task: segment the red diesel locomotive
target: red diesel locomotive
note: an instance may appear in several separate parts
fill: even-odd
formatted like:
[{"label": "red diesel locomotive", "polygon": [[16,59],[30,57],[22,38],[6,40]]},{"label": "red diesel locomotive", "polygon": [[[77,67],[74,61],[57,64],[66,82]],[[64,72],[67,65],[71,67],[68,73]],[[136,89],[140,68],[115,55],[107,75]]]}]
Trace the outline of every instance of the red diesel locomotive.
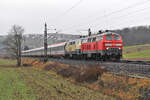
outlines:
[{"label": "red diesel locomotive", "polygon": [[102,60],[108,59],[115,58],[113,59],[119,60],[122,56],[123,42],[121,36],[118,34],[110,32],[107,32],[105,33],[93,36],[91,36],[87,37],[82,40],[81,49],[82,56],[85,58],[89,58],[104,59]]}]

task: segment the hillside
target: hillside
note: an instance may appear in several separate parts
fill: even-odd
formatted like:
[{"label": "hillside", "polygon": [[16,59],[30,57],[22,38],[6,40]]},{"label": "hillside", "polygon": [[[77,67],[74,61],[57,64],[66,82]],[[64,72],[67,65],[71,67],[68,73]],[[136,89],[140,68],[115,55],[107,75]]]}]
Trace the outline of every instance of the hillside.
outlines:
[{"label": "hillside", "polygon": [[123,52],[124,55],[122,56],[126,59],[136,59],[134,60],[139,59],[140,60],[141,59],[146,60],[150,60],[150,44],[146,44],[144,45],[140,45],[128,46],[124,47]]},{"label": "hillside", "polygon": [[150,38],[149,40],[150,36],[150,26],[139,26],[135,27],[131,27],[118,30],[113,30],[116,32],[120,34],[121,34],[121,35],[123,39],[124,45],[126,46],[133,45],[146,44],[150,44]]},{"label": "hillside", "polygon": [[4,42],[5,36],[0,36],[0,49],[4,48],[3,47],[3,42],[2,44],[3,40]]},{"label": "hillside", "polygon": [[[39,47],[43,46],[43,38],[44,38],[43,34],[27,34],[29,35],[24,35],[25,39],[24,45],[28,46],[30,49],[33,48]],[[66,41],[74,39],[77,39],[81,37],[78,35],[63,34],[59,33],[60,34],[56,33],[48,33],[48,38],[47,42],[48,40],[48,45],[55,43],[63,42]]]}]

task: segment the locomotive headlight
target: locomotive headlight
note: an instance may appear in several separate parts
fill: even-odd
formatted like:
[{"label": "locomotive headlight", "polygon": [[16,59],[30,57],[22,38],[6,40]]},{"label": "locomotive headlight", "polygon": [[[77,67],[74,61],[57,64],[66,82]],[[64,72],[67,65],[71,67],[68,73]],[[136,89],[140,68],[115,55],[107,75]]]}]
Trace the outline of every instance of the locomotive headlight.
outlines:
[{"label": "locomotive headlight", "polygon": [[122,46],[122,44],[118,44],[120,43],[114,45],[118,46]]},{"label": "locomotive headlight", "polygon": [[112,46],[112,43],[106,43],[105,46]]}]

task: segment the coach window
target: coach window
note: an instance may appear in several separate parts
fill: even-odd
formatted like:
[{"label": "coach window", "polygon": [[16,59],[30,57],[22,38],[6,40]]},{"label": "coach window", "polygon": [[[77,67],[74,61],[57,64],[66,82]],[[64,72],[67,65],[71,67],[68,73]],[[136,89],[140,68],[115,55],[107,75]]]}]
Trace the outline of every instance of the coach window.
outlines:
[{"label": "coach window", "polygon": [[54,46],[54,50],[57,50],[56,46],[55,48]]},{"label": "coach window", "polygon": [[65,46],[62,46],[63,51],[65,48]]},{"label": "coach window", "polygon": [[79,45],[80,43],[80,41],[77,41],[76,44]]},{"label": "coach window", "polygon": [[62,46],[60,46],[59,49],[60,51],[62,48]]},{"label": "coach window", "polygon": [[64,46],[59,47],[62,48],[59,50],[63,50]]},{"label": "coach window", "polygon": [[69,45],[72,45],[72,42],[69,42]]},{"label": "coach window", "polygon": [[106,36],[106,40],[112,40],[112,34],[107,34]]},{"label": "coach window", "polygon": [[57,51],[60,50],[60,47],[55,47],[55,48]]}]

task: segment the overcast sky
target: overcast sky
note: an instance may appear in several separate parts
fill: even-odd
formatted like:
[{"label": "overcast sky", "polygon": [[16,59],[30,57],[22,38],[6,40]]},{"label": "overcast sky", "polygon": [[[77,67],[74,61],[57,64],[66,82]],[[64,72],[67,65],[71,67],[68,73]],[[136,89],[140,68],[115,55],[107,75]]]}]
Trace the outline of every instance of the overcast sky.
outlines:
[{"label": "overcast sky", "polygon": [[[106,29],[118,29],[122,28],[127,27],[142,25],[150,25],[150,0],[0,0],[0,34],[7,34],[7,33],[11,27],[11,26],[15,24],[23,26],[25,29],[25,34],[35,33],[33,34],[43,33],[44,29],[44,25],[45,21],[48,25],[49,29],[53,29],[56,28],[58,32],[59,31],[69,34],[80,34],[81,30],[84,35],[84,30],[86,30],[90,27],[93,31],[97,31],[101,29],[103,30]],[[49,30],[49,33],[53,31]]]}]

